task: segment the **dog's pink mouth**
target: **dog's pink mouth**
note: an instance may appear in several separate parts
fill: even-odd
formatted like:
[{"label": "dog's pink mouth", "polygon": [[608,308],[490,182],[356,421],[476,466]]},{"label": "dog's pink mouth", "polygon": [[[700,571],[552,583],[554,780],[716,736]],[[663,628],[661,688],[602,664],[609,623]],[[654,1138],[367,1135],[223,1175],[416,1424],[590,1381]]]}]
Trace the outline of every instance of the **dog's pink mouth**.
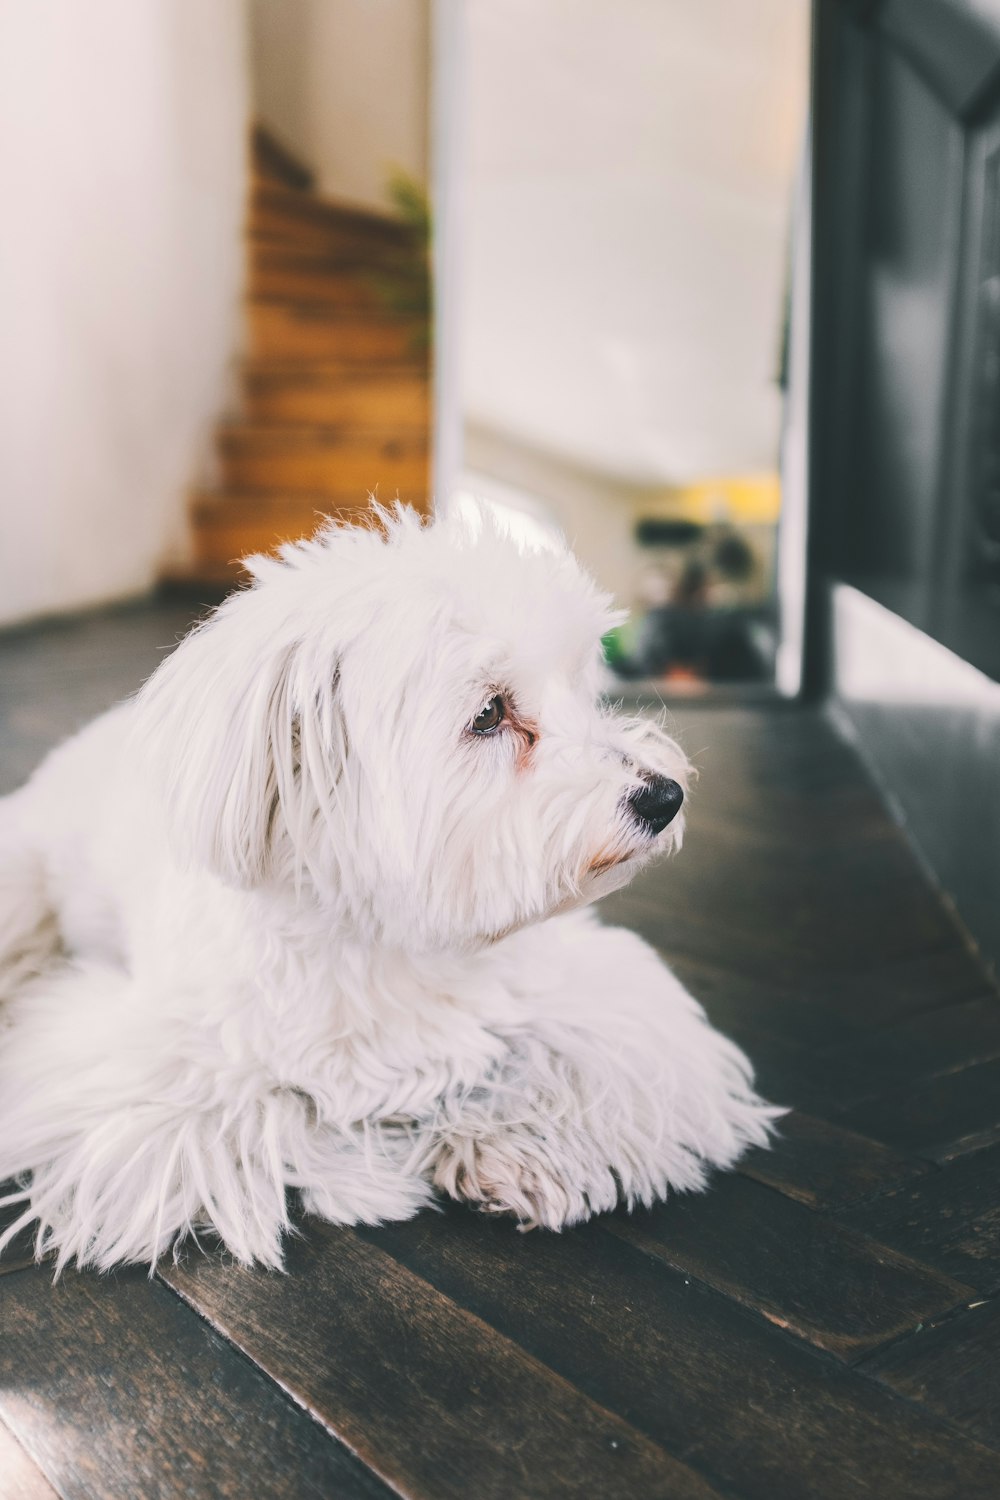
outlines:
[{"label": "dog's pink mouth", "polygon": [[673,847],[673,838],[676,828],[669,831],[665,830],[651,836],[645,837],[631,847],[601,850],[589,861],[584,870],[584,878],[595,878],[622,866],[644,861],[664,850]]}]

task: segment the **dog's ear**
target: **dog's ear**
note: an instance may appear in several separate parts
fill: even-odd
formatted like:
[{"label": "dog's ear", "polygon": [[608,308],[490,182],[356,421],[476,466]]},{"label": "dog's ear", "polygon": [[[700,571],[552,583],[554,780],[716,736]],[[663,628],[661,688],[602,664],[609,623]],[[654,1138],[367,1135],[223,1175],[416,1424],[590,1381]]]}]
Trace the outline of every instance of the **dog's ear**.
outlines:
[{"label": "dog's ear", "polygon": [[[153,675],[138,696],[130,750],[144,762],[163,796],[171,844],[181,859],[212,871],[231,885],[247,888],[258,885],[271,874],[276,840],[286,833],[294,842],[311,816],[302,764],[304,748],[310,776],[319,774],[317,745],[331,704],[309,703],[307,724],[303,724],[298,656],[302,649],[270,620],[256,588],[232,595],[205,624],[195,629]],[[331,663],[328,691],[332,699],[334,671]]]}]

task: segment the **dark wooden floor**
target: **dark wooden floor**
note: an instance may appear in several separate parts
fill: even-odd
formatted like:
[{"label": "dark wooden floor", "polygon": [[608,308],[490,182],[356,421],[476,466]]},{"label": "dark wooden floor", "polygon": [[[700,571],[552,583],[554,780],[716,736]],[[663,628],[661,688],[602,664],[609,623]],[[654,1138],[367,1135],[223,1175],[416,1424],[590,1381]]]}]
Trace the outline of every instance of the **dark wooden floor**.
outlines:
[{"label": "dark wooden floor", "polygon": [[[105,1278],[69,1273],[54,1287],[49,1270],[12,1259],[0,1287],[0,1495],[85,1497],[420,1497],[424,1500],[541,1497],[859,1497],[1000,1497],[1000,1000],[849,752],[817,711],[729,707],[678,712],[678,730],[703,767],[684,853],[605,904],[608,918],[632,924],[665,951],[717,1022],[752,1052],[764,1090],[794,1107],[776,1151],[754,1156],[704,1196],[675,1200],[651,1213],[611,1217],[564,1236],[530,1233],[457,1209],[363,1234],[311,1224],[290,1251],[287,1275],[251,1273],[198,1253],[148,1279],[139,1270]],[[0,640],[0,717],[5,789],[26,772],[51,741],[136,684],[184,620],[178,611],[140,611]]]}]

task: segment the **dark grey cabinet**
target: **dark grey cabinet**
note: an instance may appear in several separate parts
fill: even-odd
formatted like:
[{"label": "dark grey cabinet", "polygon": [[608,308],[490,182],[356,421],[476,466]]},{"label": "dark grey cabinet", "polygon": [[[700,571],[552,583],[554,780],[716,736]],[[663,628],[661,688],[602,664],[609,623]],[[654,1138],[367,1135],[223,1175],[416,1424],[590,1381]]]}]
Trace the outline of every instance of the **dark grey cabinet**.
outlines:
[{"label": "dark grey cabinet", "polygon": [[[811,476],[813,577],[849,581],[990,675],[1000,679],[1000,0],[817,0],[814,97],[814,312]],[[823,651],[821,617],[814,615],[813,668]]]}]

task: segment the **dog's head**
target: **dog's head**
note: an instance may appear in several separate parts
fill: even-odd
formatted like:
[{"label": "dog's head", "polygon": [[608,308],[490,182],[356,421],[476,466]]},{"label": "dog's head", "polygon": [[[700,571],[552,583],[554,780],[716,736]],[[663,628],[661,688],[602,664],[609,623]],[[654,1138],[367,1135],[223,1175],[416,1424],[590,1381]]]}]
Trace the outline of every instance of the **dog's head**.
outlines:
[{"label": "dog's head", "polygon": [[365,940],[414,947],[454,947],[481,942],[622,885],[650,856],[679,843],[688,763],[677,745],[649,720],[624,718],[599,703],[600,639],[614,619],[603,596],[566,551],[523,551],[483,515],[478,525],[456,519],[428,525],[402,510],[371,530],[328,525],[311,540],[250,561],[254,585],[231,596],[161,667],[140,695],[139,750],[159,772],[175,846],[183,856],[243,888],[279,883],[319,901]]}]

